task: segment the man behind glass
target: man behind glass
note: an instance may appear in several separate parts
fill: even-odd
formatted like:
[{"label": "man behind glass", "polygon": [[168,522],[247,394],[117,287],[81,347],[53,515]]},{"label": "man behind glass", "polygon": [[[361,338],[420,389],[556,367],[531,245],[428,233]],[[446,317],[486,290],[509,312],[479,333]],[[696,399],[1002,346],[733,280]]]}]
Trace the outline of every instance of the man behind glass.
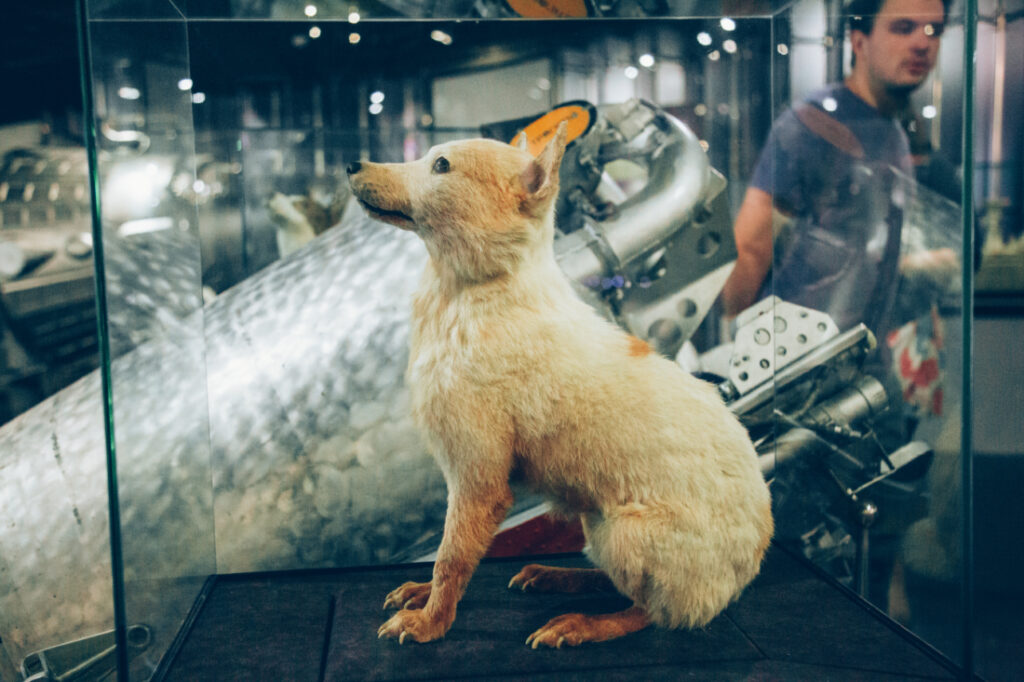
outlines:
[{"label": "man behind glass", "polygon": [[725,314],[732,317],[764,296],[774,294],[783,299],[829,313],[842,331],[862,321],[883,341],[898,280],[903,211],[912,190],[906,182],[914,173],[908,138],[897,120],[907,110],[911,93],[924,82],[934,66],[950,0],[854,0],[846,6],[853,58],[851,72],[844,82],[828,85],[785,112],[774,124],[734,224],[738,258],[721,296]]}]

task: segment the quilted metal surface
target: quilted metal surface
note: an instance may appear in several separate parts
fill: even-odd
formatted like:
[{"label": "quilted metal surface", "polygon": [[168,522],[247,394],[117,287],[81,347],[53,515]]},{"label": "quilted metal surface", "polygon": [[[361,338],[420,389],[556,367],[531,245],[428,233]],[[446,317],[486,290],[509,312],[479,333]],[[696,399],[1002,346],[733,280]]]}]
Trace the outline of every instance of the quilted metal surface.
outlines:
[{"label": "quilted metal surface", "polygon": [[[388,560],[442,526],[445,504],[444,482],[412,426],[403,379],[407,350],[409,300],[427,255],[417,238],[372,222],[356,212],[353,219],[190,314],[177,318],[167,310],[187,311],[199,274],[185,269],[128,267],[110,258],[111,335],[119,348],[138,344],[113,362],[114,414],[126,573],[131,611],[132,585],[155,579],[245,571],[373,563]],[[0,630],[13,657],[20,658],[26,649],[110,628],[110,572],[100,382],[95,372],[0,428],[0,512],[6,526],[0,534]],[[153,301],[163,291],[166,306]]]}]

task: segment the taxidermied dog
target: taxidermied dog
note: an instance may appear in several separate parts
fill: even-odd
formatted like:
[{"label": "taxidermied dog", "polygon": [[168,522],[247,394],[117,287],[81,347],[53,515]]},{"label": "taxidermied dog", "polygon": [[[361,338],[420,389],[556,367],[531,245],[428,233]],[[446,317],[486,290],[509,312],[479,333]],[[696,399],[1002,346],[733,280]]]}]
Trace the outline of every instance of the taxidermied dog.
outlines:
[{"label": "taxidermied dog", "polygon": [[285,195],[276,191],[267,202],[268,212],[277,229],[276,238],[279,256],[283,257],[298,249],[340,221],[348,197],[347,192],[336,192],[334,198],[318,197],[312,191],[306,195]]},{"label": "taxidermied dog", "polygon": [[461,141],[435,146],[422,160],[401,164],[352,163],[347,169],[353,192],[370,216],[418,234],[431,255],[413,303],[408,375],[413,413],[448,485],[448,511],[431,583],[406,583],[388,595],[384,605],[402,608],[379,629],[379,636],[427,642],[444,636],[456,616],[456,605],[511,503],[510,476],[514,473],[547,496],[560,513],[580,516],[594,569],[575,570],[529,565],[508,586],[530,591],[575,592],[612,586],[635,602],[624,612],[595,616],[568,614],[554,619],[528,637],[527,644],[557,647],[616,638],[654,623],[666,627],[695,627],[707,623],[733,601],[758,572],[773,531],[769,494],[747,433],[723,403],[714,387],[697,379],[606,320],[578,298],[553,256],[554,202],[567,134],[564,123],[536,159],[525,150],[525,135],[513,146],[490,140]]}]

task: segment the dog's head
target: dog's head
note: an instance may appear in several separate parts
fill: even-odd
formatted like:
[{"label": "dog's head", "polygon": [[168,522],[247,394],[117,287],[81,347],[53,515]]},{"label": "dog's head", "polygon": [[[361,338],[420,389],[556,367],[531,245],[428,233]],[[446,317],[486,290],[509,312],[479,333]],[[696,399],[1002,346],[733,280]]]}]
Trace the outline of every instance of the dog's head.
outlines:
[{"label": "dog's head", "polygon": [[553,237],[553,208],[558,189],[558,169],[566,146],[566,128],[564,123],[536,159],[526,151],[524,135],[516,146],[485,139],[465,140],[438,145],[417,161],[398,164],[354,162],[347,170],[353,193],[371,217],[416,233],[425,241],[432,257],[450,267],[456,274],[469,279],[487,279],[512,270],[532,249],[548,247]]}]

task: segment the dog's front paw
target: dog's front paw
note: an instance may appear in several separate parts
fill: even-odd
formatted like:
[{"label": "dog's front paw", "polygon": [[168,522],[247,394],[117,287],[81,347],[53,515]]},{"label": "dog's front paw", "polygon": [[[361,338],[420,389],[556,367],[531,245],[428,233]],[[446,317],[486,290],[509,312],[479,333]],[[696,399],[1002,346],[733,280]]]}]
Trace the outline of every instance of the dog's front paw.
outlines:
[{"label": "dog's front paw", "polygon": [[401,609],[422,609],[428,600],[431,592],[431,582],[421,583],[407,582],[387,595],[384,605],[384,610],[390,607]]},{"label": "dog's front paw", "polygon": [[447,626],[440,622],[433,621],[428,618],[423,610],[401,610],[381,626],[378,631],[378,639],[385,637],[397,639],[402,645],[408,637],[419,643],[432,641],[443,637],[447,630]]}]

